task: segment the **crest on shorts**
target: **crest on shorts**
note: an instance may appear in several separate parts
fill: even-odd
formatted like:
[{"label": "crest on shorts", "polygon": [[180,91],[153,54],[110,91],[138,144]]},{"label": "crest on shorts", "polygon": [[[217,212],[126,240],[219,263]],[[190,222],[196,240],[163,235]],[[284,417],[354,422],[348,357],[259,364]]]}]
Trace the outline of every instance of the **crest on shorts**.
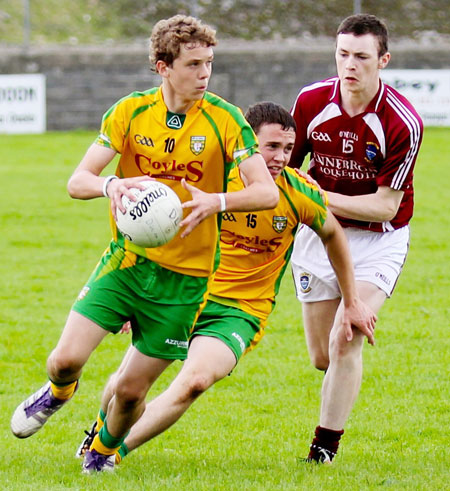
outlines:
[{"label": "crest on shorts", "polygon": [[306,272],[301,272],[300,275],[299,281],[300,289],[302,293],[307,293],[312,290],[311,289],[310,285],[311,279],[311,274]]},{"label": "crest on shorts", "polygon": [[78,301],[82,300],[86,296],[90,289],[88,286],[84,286],[80,292],[77,298],[77,302]]},{"label": "crest on shorts", "polygon": [[287,225],[287,217],[285,216],[273,216],[272,225],[273,229],[278,233],[281,233],[286,229]]},{"label": "crest on shorts", "polygon": [[372,142],[366,142],[366,152],[365,150],[366,155],[365,160],[369,162],[373,161],[375,158],[380,149],[380,148],[376,143]]},{"label": "crest on shorts", "polygon": [[192,152],[196,155],[198,155],[203,151],[205,147],[206,137],[204,136],[191,136],[190,143],[190,148]]}]

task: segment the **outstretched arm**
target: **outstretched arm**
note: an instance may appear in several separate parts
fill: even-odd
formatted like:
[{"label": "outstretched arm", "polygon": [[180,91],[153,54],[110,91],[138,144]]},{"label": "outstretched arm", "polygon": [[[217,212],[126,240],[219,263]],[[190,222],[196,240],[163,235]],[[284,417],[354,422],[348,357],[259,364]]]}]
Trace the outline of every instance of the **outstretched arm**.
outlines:
[{"label": "outstretched arm", "polygon": [[184,228],[180,236],[186,237],[200,222],[212,214],[224,211],[248,211],[268,209],[272,209],[277,205],[279,198],[279,192],[268,170],[263,158],[260,154],[255,154],[241,162],[239,167],[242,179],[245,185],[244,189],[235,192],[219,193],[207,193],[202,191],[183,180],[181,185],[192,194],[192,199],[183,203],[183,208],[190,208],[191,212],[179,225]]},{"label": "outstretched arm", "polygon": [[322,228],[316,232],[321,239],[325,247],[330,261],[336,274],[337,279],[341,290],[344,309],[343,320],[342,320],[347,340],[351,341],[353,336],[352,329],[352,325],[358,328],[368,339],[369,343],[373,345],[375,343],[374,336],[375,323],[377,318],[371,309],[365,303],[361,301],[357,293],[354,275],[353,265],[346,237],[341,227],[334,216],[329,212]]}]

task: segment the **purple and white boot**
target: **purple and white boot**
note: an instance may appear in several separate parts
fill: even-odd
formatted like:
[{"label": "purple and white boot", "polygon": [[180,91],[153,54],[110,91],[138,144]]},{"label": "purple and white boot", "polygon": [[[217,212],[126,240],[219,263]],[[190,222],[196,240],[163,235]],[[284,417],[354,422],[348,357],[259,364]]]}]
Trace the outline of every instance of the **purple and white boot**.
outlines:
[{"label": "purple and white boot", "polygon": [[19,438],[26,438],[37,432],[55,412],[59,410],[68,400],[61,400],[55,398],[51,390],[51,383],[49,382],[29,397],[16,408],[11,420],[11,429],[13,434]]}]

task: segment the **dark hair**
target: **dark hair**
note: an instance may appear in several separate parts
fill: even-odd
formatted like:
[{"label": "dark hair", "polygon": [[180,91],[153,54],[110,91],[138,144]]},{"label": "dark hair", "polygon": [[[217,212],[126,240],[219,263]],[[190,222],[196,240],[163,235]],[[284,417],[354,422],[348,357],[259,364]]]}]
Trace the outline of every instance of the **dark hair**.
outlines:
[{"label": "dark hair", "polygon": [[291,128],[296,129],[296,122],[290,113],[280,105],[272,102],[259,102],[253,105],[249,106],[245,114],[246,119],[252,127],[255,133],[257,133],[262,125],[267,124],[280,124],[285,131]]},{"label": "dark hair", "polygon": [[337,35],[342,34],[354,34],[355,36],[359,36],[367,34],[373,34],[378,40],[378,55],[379,57],[385,54],[388,50],[388,31],[386,25],[379,19],[376,16],[368,14],[356,14],[351,16],[350,16],[343,20],[337,30]]}]

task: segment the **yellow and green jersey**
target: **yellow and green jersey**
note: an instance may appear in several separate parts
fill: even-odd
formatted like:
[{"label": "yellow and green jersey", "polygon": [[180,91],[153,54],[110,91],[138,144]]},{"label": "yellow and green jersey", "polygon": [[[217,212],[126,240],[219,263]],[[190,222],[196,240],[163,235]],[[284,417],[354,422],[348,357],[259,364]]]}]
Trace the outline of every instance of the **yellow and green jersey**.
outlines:
[{"label": "yellow and green jersey", "polygon": [[[265,320],[273,308],[283,274],[289,261],[293,246],[293,240],[299,224],[305,224],[316,230],[323,226],[327,213],[327,208],[317,188],[296,174],[293,169],[285,168],[276,181],[281,199],[275,209],[252,212],[227,212],[223,214],[220,239],[221,253],[221,261],[215,275],[211,291],[211,299],[217,302],[238,307],[245,311]],[[233,169],[229,177],[230,181],[228,186],[229,192],[243,187],[238,170]]]},{"label": "yellow and green jersey", "polygon": [[[95,143],[114,149],[121,155],[115,174],[121,178],[140,176],[151,176],[173,188],[182,202],[190,200],[191,194],[182,188],[181,181],[183,177],[190,184],[208,193],[225,192],[230,169],[256,152],[258,145],[253,131],[245,119],[240,109],[208,91],[186,114],[171,113],[164,103],[161,86],[142,92],[135,92],[120,100],[107,111],[103,117],[101,132]],[[135,254],[146,257],[166,268],[177,272],[194,276],[209,276],[219,264],[219,251],[218,234],[220,217],[216,215],[210,216],[197,226],[191,234],[182,240],[178,234],[170,243],[160,247],[146,249],[139,247],[125,239],[118,230],[111,214],[110,219],[114,240],[127,250],[131,259]]]}]

